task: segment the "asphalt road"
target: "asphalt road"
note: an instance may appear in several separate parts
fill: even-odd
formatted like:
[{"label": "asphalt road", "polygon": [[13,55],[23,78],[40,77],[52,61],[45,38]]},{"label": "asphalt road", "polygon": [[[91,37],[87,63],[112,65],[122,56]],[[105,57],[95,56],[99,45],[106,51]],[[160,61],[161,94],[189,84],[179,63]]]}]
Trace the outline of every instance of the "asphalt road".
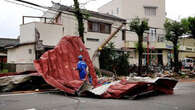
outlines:
[{"label": "asphalt road", "polygon": [[195,110],[195,82],[184,82],[182,83],[178,83],[178,84],[175,89],[175,94],[173,95],[163,95],[150,97],[146,97],[138,100],[123,99],[117,100],[119,99],[99,99],[75,97],[68,97],[62,94],[46,93],[40,93],[18,94],[1,94],[0,97],[0,110]]}]

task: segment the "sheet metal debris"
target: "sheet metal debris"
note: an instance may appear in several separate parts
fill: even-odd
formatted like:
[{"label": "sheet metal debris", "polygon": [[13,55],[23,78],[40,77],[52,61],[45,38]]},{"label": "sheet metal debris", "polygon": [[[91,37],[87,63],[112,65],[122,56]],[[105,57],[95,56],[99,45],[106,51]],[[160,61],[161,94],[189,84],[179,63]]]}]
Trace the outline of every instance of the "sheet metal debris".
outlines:
[{"label": "sheet metal debris", "polygon": [[54,87],[66,92],[70,94],[75,94],[84,83],[84,81],[79,80],[79,76],[78,72],[79,71],[72,69],[76,67],[78,60],[77,56],[82,55],[84,60],[88,66],[89,71],[90,75],[93,78],[92,83],[94,87],[97,86],[97,79],[94,67],[91,60],[90,59],[88,52],[86,48],[79,37],[75,37],[67,36],[64,37],[63,37],[56,47],[52,50],[50,50],[43,54],[39,60],[35,60],[34,63],[36,70],[42,75],[46,82]]},{"label": "sheet metal debris", "polygon": [[[102,98],[117,98],[132,97],[136,96],[140,94],[147,93],[152,91],[159,92],[166,94],[173,94],[173,90],[176,84],[177,84],[177,80],[175,80],[168,78],[160,78],[152,79],[148,77],[143,78],[141,77],[135,77],[131,78],[129,77],[123,78],[120,80],[114,81],[102,80],[102,79],[98,81],[92,62],[86,49],[80,38],[78,37],[65,36],[61,40],[57,46],[52,50],[50,50],[43,54],[39,60],[34,61],[35,68],[37,69],[38,73],[42,75],[46,82],[54,87],[59,89],[67,93],[78,95],[82,95],[86,96],[90,94],[101,97]],[[79,75],[78,71],[73,70],[74,66],[75,68],[78,61],[77,57],[81,54],[84,58],[84,60],[87,64],[89,69],[90,76],[92,77],[92,83],[93,87],[91,87],[89,83],[85,83],[88,81],[83,81],[79,80]]]}]

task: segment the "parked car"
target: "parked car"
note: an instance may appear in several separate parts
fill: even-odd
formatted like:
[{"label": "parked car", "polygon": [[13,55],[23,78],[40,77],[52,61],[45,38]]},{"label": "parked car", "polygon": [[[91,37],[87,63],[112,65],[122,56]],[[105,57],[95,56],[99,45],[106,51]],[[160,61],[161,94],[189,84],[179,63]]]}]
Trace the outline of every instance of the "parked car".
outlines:
[{"label": "parked car", "polygon": [[184,58],[182,61],[182,66],[183,64],[184,68],[192,69],[194,66],[194,60],[191,58]]}]

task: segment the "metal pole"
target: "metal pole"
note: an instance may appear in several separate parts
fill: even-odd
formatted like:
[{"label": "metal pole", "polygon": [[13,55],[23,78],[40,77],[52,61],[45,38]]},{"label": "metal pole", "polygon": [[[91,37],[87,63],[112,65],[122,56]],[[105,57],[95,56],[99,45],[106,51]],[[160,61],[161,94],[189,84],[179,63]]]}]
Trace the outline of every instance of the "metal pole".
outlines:
[{"label": "metal pole", "polygon": [[147,65],[149,65],[149,35],[148,33],[147,40]]},{"label": "metal pole", "polygon": [[24,16],[22,16],[22,24],[24,24]]}]

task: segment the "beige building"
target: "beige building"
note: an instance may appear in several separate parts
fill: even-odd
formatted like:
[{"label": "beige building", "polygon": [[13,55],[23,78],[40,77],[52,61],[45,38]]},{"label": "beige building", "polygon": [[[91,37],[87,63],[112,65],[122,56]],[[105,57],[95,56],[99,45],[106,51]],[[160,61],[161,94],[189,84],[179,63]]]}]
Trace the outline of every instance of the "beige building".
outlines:
[{"label": "beige building", "polygon": [[193,58],[195,61],[195,39],[191,38],[182,38],[184,39],[180,39],[179,42],[180,48],[179,59],[182,60],[185,58]]},{"label": "beige building", "polygon": [[[15,64],[16,64],[16,70],[17,72],[29,70],[34,70],[33,63],[34,60],[37,59],[46,51],[53,48],[59,41],[63,36],[78,36],[77,26],[77,21],[73,13],[73,8],[58,4],[59,3],[54,3],[50,10],[46,11],[43,16],[44,17],[37,17],[41,19],[40,22],[35,22],[25,23],[25,19],[23,20],[23,24],[20,25],[20,36],[19,41],[20,39],[19,45],[8,47],[8,63]],[[119,27],[122,23],[126,22],[126,20],[116,16],[90,11],[87,12],[90,14],[90,17],[84,21],[85,33],[84,31],[85,40],[85,44],[89,52],[90,56],[92,56],[94,52],[100,45],[112,32],[116,30],[117,29],[113,27]],[[124,42],[122,39],[122,32],[119,32],[112,40],[116,46],[116,47],[120,49],[120,48],[124,47]],[[94,65],[99,66],[98,59],[97,58]],[[25,18],[28,16],[24,17]]]},{"label": "beige building", "polygon": [[[165,41],[165,36],[164,38],[165,33],[163,27],[164,29],[165,18],[166,20],[165,4],[165,0],[113,0],[99,8],[98,11],[101,12],[120,17],[124,18],[129,22],[134,18],[138,17],[141,18],[145,18],[149,20],[149,24],[150,28],[149,33],[144,35],[144,47],[147,47],[147,38],[149,35],[149,40],[150,44],[149,43],[150,51],[150,55],[151,59],[157,59],[157,61],[152,61],[154,62],[158,62],[158,63],[166,65],[168,62],[168,54],[170,49],[170,43]],[[137,43],[138,39],[137,35],[133,32],[127,32],[126,37],[126,46],[131,50],[130,57],[130,63],[133,64],[138,64],[138,54],[135,48]],[[146,54],[145,52],[144,57],[143,61],[147,60],[146,59]],[[128,24],[126,28],[129,28]]]}]

